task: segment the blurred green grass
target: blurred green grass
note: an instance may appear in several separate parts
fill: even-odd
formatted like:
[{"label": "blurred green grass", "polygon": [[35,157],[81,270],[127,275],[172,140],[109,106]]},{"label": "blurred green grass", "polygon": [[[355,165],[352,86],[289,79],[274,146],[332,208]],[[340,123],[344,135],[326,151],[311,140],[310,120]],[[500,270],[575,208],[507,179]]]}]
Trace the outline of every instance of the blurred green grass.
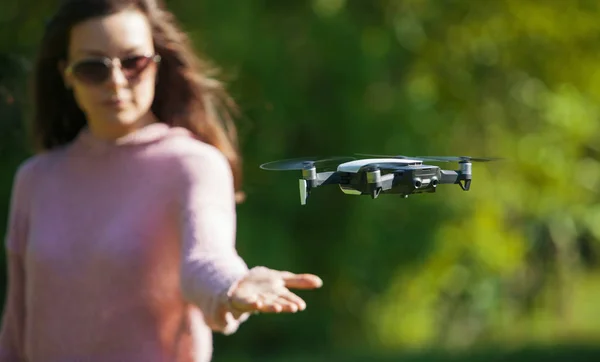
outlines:
[{"label": "blurred green grass", "polygon": [[600,361],[600,346],[584,345],[556,345],[554,346],[546,346],[527,347],[511,350],[507,350],[500,348],[489,348],[458,352],[450,352],[434,351],[407,353],[397,352],[374,353],[370,352],[361,353],[309,354],[289,354],[284,356],[270,357],[251,357],[244,355],[236,356],[232,355],[220,356],[218,352],[212,362],[506,362],[595,362]]}]

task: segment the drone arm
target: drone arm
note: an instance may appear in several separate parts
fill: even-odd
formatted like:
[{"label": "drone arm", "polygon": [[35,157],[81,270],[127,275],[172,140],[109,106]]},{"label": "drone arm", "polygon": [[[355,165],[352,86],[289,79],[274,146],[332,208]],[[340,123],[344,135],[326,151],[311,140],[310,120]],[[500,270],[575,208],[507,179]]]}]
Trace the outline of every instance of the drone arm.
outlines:
[{"label": "drone arm", "polygon": [[334,184],[338,184],[344,182],[343,177],[344,173],[338,172],[323,172],[319,173],[315,172],[311,172],[310,171],[303,173],[303,178],[299,179],[299,185],[300,197],[301,205],[305,205],[310,194],[312,189],[323,185]]},{"label": "drone arm", "polygon": [[316,175],[316,179],[314,183],[314,187],[316,187],[324,185],[334,184],[338,184],[343,182],[343,176],[345,173],[334,171],[330,172],[325,172],[317,173]]},{"label": "drone arm", "polygon": [[373,199],[377,198],[382,191],[386,191],[392,188],[396,176],[392,173],[382,175],[380,169],[371,169],[366,172],[367,190],[368,194],[370,194]]},{"label": "drone arm", "polygon": [[439,181],[442,184],[453,184],[458,183],[459,179],[460,179],[460,175],[457,171],[447,170],[440,170],[441,178]]},{"label": "drone arm", "polygon": [[395,176],[393,173],[389,173],[391,174],[388,174],[381,176],[381,185],[382,191],[386,191],[391,189],[392,188],[394,184]]},{"label": "drone arm", "polygon": [[465,170],[467,172],[458,171],[444,170],[440,170],[441,176],[440,183],[453,184],[458,184],[465,191],[469,191],[471,182],[471,177],[470,168]]}]

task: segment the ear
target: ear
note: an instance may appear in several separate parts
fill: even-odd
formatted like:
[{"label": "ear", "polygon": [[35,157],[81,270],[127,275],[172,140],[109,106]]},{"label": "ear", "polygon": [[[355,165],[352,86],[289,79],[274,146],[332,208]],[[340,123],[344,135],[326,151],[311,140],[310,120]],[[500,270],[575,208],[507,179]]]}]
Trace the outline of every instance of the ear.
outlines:
[{"label": "ear", "polygon": [[63,60],[60,60],[57,66],[58,70],[62,77],[64,82],[65,88],[69,89],[72,88],[72,80],[70,74],[66,74],[67,63]]}]

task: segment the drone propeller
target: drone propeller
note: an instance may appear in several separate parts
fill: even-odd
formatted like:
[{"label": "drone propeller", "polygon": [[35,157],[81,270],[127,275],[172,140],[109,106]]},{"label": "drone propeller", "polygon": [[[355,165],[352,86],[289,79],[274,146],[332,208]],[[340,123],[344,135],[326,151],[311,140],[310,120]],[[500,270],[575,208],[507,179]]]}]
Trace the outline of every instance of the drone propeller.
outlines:
[{"label": "drone propeller", "polygon": [[486,162],[498,160],[501,160],[501,158],[484,158],[480,157],[460,156],[415,156],[413,157],[401,155],[386,155],[364,154],[357,154],[355,155],[364,157],[385,158],[411,159],[413,159],[432,161],[447,162]]},{"label": "drone propeller", "polygon": [[302,170],[310,168],[316,168],[326,170],[331,169],[335,170],[340,163],[351,161],[356,158],[350,157],[333,157],[322,159],[315,157],[309,157],[307,158],[299,158],[273,161],[260,165],[260,169],[282,171],[289,170]]},{"label": "drone propeller", "polygon": [[356,153],[354,154],[361,157],[378,158],[392,158],[407,159],[411,159],[411,157],[402,155],[388,155],[370,154]]},{"label": "drone propeller", "polygon": [[486,157],[488,158],[481,157],[459,156],[416,156],[416,158],[424,160],[432,161],[449,162],[488,162],[492,161],[501,160],[501,158],[493,157]]}]

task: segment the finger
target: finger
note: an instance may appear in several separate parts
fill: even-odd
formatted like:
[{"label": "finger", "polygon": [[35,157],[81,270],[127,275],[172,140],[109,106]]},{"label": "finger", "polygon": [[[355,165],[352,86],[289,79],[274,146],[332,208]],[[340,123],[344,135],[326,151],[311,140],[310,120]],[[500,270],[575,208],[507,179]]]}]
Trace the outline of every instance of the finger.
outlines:
[{"label": "finger", "polygon": [[277,304],[282,307],[282,308],[281,312],[294,313],[298,312],[300,310],[299,306],[295,303],[285,298],[281,297],[280,297],[274,302]]},{"label": "finger", "polygon": [[279,313],[283,311],[284,307],[280,304],[274,301],[269,301],[271,302],[263,303],[257,310],[263,313]]},{"label": "finger", "polygon": [[250,307],[251,311],[268,312],[276,312],[278,308],[273,305],[278,296],[271,293],[261,293],[256,296],[256,303]]},{"label": "finger", "polygon": [[239,311],[248,312],[258,310],[261,308],[264,303],[261,301],[257,299],[252,300],[242,299],[232,299],[231,302],[231,306],[235,309]]},{"label": "finger", "polygon": [[283,272],[282,277],[284,281],[287,288],[300,289],[311,289],[320,288],[323,284],[322,279],[315,275],[311,274],[296,274],[287,272]]},{"label": "finger", "polygon": [[306,307],[306,303],[302,298],[291,292],[287,292],[287,293],[280,295],[280,299],[286,300],[286,301],[295,305],[299,311],[303,311]]},{"label": "finger", "polygon": [[264,313],[280,313],[285,309],[280,304],[276,303],[271,303],[261,308],[261,311]]},{"label": "finger", "polygon": [[303,300],[292,293],[286,290],[281,293],[265,293],[261,294],[260,299],[263,303],[259,310],[266,312],[272,312],[276,313],[287,312],[292,312],[294,313],[300,310],[305,308],[305,304]]}]

